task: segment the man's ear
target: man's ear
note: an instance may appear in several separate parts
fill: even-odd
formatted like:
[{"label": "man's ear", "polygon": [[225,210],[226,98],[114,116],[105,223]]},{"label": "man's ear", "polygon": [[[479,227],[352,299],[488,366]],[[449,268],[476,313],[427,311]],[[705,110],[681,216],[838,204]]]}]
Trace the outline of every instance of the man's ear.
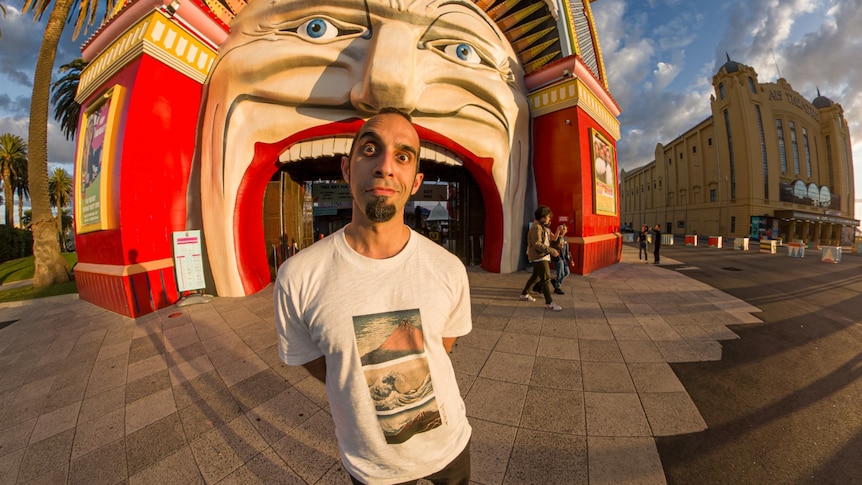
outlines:
[{"label": "man's ear", "polygon": [[342,174],[344,180],[349,183],[349,158],[346,156],[342,156],[341,164],[341,168]]},{"label": "man's ear", "polygon": [[424,179],[424,174],[422,173],[417,173],[415,177],[414,176],[414,181],[413,186],[411,190],[411,195],[415,195],[418,191],[421,186]]}]

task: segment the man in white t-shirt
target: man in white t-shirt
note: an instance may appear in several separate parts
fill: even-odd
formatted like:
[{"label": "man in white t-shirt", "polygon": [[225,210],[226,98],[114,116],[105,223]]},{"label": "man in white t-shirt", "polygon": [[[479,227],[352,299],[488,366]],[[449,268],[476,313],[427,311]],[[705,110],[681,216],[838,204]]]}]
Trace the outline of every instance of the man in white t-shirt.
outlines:
[{"label": "man in white t-shirt", "polygon": [[274,292],[280,356],[287,365],[302,365],[315,377],[325,383],[343,463],[354,483],[381,484],[414,482],[422,477],[441,484],[468,484],[470,475],[469,441],[471,430],[448,354],[457,338],[470,332],[472,326],[467,272],[458,258],[404,225],[404,208],[410,196],[420,188],[424,176],[418,172],[419,138],[407,114],[386,108],[366,122],[355,136],[349,157],[342,157],[341,169],[354,201],[352,223],[286,261],[279,271]]}]

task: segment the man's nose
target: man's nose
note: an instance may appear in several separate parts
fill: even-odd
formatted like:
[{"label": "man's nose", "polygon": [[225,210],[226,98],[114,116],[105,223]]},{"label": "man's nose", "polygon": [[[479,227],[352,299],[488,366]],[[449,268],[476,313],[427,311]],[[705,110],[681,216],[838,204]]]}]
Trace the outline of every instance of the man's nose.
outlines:
[{"label": "man's nose", "polygon": [[375,170],[375,176],[380,177],[387,177],[393,174],[394,166],[396,162],[395,159],[395,154],[387,150],[377,156]]},{"label": "man's nose", "polygon": [[415,65],[417,50],[417,33],[408,25],[398,22],[393,22],[378,26],[372,33],[371,43],[364,67],[362,79],[351,88],[351,103],[361,112],[374,113],[385,107],[397,108],[409,113],[415,108],[418,90],[415,81]]}]

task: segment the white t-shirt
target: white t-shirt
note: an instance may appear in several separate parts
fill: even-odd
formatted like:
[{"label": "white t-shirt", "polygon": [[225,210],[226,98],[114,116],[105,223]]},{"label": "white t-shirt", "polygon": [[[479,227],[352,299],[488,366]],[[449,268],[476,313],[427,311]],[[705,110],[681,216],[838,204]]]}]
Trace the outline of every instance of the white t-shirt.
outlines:
[{"label": "white t-shirt", "polygon": [[467,445],[471,432],[452,366],[441,338],[464,336],[472,329],[469,287],[465,267],[454,255],[412,230],[406,247],[392,258],[374,259],[358,254],[349,246],[342,229],[290,258],[280,268],[275,287],[275,312],[279,336],[280,358],[289,365],[302,365],[322,356],[326,356],[326,387],[344,466],[353,476],[369,484],[405,482],[429,475],[449,464]]}]

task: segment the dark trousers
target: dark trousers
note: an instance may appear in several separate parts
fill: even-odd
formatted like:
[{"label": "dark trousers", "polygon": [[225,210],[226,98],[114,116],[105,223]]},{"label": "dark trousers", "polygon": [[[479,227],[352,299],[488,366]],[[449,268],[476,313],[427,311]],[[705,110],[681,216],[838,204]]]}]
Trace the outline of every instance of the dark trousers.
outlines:
[{"label": "dark trousers", "polygon": [[[431,482],[436,485],[468,485],[471,473],[470,446],[469,441],[464,450],[451,462],[439,471],[423,478]],[[354,485],[363,485],[365,484],[351,475],[351,480]],[[398,485],[416,485],[419,479],[411,481],[405,482]]]},{"label": "dark trousers", "polygon": [[536,283],[539,283],[542,292],[545,299],[545,303],[549,304],[553,302],[551,295],[550,284],[550,272],[549,261],[543,260],[532,262],[533,272],[524,289],[521,294],[527,294]]},{"label": "dark trousers", "polygon": [[655,245],[654,250],[654,262],[659,262],[660,260],[660,245]]},{"label": "dark trousers", "polygon": [[644,244],[639,246],[639,260],[641,259],[641,255],[643,255],[643,259],[649,260],[648,259],[648,252],[646,244]]}]

